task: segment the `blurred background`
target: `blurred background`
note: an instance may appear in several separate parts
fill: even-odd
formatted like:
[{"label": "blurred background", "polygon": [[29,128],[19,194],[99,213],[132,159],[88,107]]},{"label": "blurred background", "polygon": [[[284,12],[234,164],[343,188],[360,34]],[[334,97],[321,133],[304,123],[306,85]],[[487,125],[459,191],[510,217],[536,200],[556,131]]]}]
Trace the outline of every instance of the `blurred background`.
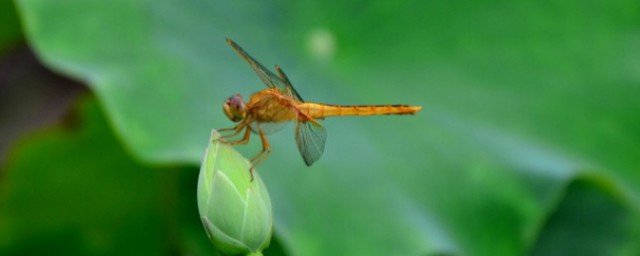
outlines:
[{"label": "blurred background", "polygon": [[[246,96],[265,88],[253,71],[224,41],[229,36],[266,67],[281,65],[304,100],[336,104],[410,104],[424,107],[416,116],[343,117],[324,120],[329,135],[323,157],[311,167],[306,167],[295,147],[293,125],[268,137],[274,152],[258,169],[271,195],[275,220],[273,242],[264,255],[640,255],[640,1],[303,1],[130,1],[94,1],[0,0],[0,255],[66,254],[93,255],[137,254],[205,255],[218,254],[207,239],[197,212],[196,193],[198,169],[211,129],[233,126],[221,111],[224,100],[235,92]],[[252,157],[262,146],[256,138],[247,146],[236,147],[245,157]]]}]

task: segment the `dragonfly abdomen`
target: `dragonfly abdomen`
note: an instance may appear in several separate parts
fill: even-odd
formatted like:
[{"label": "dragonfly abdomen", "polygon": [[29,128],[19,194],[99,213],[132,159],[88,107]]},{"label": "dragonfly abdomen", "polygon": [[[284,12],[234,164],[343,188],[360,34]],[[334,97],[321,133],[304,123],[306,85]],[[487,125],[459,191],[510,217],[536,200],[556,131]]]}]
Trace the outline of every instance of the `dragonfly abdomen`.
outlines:
[{"label": "dragonfly abdomen", "polygon": [[335,116],[355,116],[378,115],[397,115],[414,114],[421,110],[422,107],[405,105],[359,105],[349,106],[333,105],[313,103],[302,103],[299,109],[312,118],[321,118]]}]

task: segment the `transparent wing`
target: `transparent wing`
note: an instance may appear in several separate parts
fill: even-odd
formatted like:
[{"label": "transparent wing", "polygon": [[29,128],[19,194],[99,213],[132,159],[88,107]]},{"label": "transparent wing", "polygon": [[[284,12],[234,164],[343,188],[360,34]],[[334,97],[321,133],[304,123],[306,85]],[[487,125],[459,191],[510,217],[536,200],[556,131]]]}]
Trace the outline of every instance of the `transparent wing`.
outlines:
[{"label": "transparent wing", "polygon": [[250,123],[250,127],[253,133],[258,134],[259,134],[258,127],[260,127],[265,134],[271,134],[276,132],[280,130],[286,126],[289,122],[290,121],[285,121],[287,122],[252,122]]},{"label": "transparent wing", "polygon": [[231,39],[227,39],[228,44],[230,44],[235,51],[244,59],[248,62],[261,79],[269,88],[273,88],[277,89],[290,96],[295,98],[300,101],[302,100],[291,84],[289,80],[281,69],[277,65],[276,68],[280,76],[276,75],[261,64],[253,58]]},{"label": "transparent wing", "polygon": [[301,102],[305,102],[304,101],[292,85],[288,78],[282,69],[277,65],[276,64],[276,69],[281,79],[285,82],[286,86],[289,91],[290,95],[296,99]]},{"label": "transparent wing", "polygon": [[299,150],[307,166],[310,166],[322,156],[324,150],[326,139],[327,133],[325,128],[319,124],[312,122],[296,122],[295,133],[296,131],[296,142]]}]

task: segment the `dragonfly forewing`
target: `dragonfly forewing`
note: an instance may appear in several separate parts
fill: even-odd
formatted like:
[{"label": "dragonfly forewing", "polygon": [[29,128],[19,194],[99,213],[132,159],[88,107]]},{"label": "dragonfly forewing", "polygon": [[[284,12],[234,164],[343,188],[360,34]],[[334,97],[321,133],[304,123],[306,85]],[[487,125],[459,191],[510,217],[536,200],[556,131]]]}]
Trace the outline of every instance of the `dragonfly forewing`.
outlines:
[{"label": "dragonfly forewing", "polygon": [[288,79],[282,70],[277,66],[276,67],[280,76],[276,75],[252,57],[231,39],[227,39],[227,41],[232,47],[243,59],[249,63],[252,68],[258,75],[267,87],[277,89],[284,93],[301,101],[299,94],[293,88]]}]

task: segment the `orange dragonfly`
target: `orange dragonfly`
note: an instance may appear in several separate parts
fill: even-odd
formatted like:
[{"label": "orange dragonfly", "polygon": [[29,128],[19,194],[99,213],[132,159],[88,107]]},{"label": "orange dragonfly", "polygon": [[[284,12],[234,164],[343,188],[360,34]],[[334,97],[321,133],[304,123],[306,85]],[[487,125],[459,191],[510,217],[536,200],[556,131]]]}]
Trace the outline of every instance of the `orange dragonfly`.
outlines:
[{"label": "orange dragonfly", "polygon": [[[221,138],[228,144],[248,144],[251,132],[258,134],[262,142],[262,151],[251,159],[252,166],[250,170],[252,179],[254,168],[270,154],[271,148],[265,135],[279,130],[290,121],[295,121],[295,139],[299,150],[306,165],[310,166],[321,157],[323,153],[327,134],[325,128],[317,121],[332,116],[350,116],[383,115],[396,114],[394,115],[414,114],[421,110],[420,106],[397,105],[333,105],[309,102],[305,102],[294,88],[282,69],[276,64],[277,75],[267,69],[248,54],[231,39],[227,39],[227,43],[245,60],[246,60],[268,88],[253,94],[247,103],[239,93],[228,98],[223,105],[224,114],[232,121],[238,123],[235,127],[218,130],[222,132],[234,132]],[[238,136],[244,130],[243,138],[233,141],[226,141],[226,139]]]}]

